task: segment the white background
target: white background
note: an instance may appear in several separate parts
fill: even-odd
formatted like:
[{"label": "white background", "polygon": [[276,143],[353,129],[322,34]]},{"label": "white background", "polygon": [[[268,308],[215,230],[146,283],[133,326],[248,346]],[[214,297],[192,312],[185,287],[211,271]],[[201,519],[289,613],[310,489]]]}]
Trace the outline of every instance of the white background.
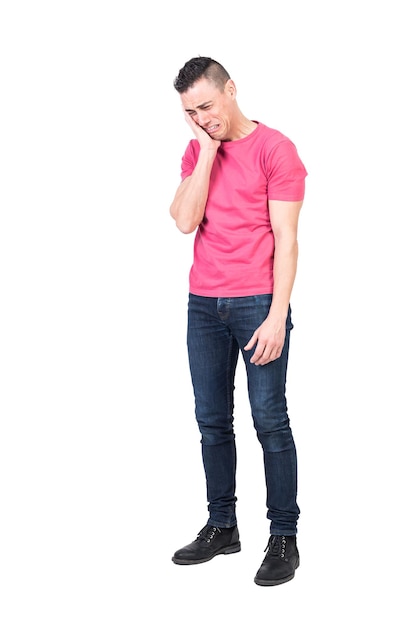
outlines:
[{"label": "white background", "polygon": [[[0,270],[1,274],[0,615],[2,625],[87,625],[277,623],[340,625],[390,623],[416,625],[416,390],[416,173],[417,169],[416,26],[412,2],[303,0],[269,2],[151,3],[124,1],[23,2],[3,1],[0,8],[1,174]],[[259,588],[252,582],[268,538],[261,450],[252,427],[242,368],[237,375],[238,514],[243,551],[196,567],[178,567],[170,561],[174,551],[194,538],[208,516],[185,344],[187,285],[193,238],[179,233],[167,212],[180,178],[180,158],[190,137],[172,82],[181,66],[196,55],[211,56],[226,66],[235,81],[243,114],[281,130],[294,141],[309,173],[300,226],[300,262],[293,298],[294,323],[288,377],[289,412],[299,454],[301,566],[292,582],[276,588]]]}]

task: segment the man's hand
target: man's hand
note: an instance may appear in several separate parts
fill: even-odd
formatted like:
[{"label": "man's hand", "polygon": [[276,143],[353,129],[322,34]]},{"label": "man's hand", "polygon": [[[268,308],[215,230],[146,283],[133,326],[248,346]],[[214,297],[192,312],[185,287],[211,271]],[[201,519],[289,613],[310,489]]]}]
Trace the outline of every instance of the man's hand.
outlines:
[{"label": "man's hand", "polygon": [[212,139],[208,133],[200,126],[196,123],[189,113],[185,112],[184,113],[186,121],[192,130],[196,138],[199,142],[201,149],[205,149],[217,151],[220,145],[221,145],[221,141]]},{"label": "man's hand", "polygon": [[277,321],[273,321],[267,318],[254,332],[250,340],[244,348],[244,350],[251,350],[255,345],[256,348],[250,360],[250,362],[256,365],[264,365],[279,358],[282,352],[286,333],[286,324],[277,324]]}]

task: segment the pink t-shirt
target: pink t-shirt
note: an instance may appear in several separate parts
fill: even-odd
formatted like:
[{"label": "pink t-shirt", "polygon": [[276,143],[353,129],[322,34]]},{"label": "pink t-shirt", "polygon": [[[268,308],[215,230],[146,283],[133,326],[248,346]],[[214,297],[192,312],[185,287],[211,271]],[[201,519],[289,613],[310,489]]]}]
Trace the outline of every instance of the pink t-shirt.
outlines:
[{"label": "pink t-shirt", "polygon": [[[301,201],[304,197],[306,170],[298,155],[294,144],[280,132],[259,123],[257,128],[243,139],[221,143],[212,168],[209,191],[204,218],[195,235],[194,258],[189,277],[190,292],[196,295],[215,297],[235,297],[273,293],[273,268],[274,240],[269,217],[268,200]],[[200,149],[199,142],[193,138],[188,145],[182,160],[182,180],[193,173]]]}]

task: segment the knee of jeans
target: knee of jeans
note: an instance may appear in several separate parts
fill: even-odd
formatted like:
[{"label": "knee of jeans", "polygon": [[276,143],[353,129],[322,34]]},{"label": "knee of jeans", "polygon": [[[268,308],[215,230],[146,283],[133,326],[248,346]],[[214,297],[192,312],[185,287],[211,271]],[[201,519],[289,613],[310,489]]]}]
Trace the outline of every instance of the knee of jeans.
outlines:
[{"label": "knee of jeans", "polygon": [[209,446],[215,446],[224,444],[228,444],[234,440],[234,434],[219,433],[213,432],[208,433],[203,431],[201,434],[201,441],[202,445]]},{"label": "knee of jeans", "polygon": [[258,433],[257,435],[258,439],[262,446],[264,452],[283,452],[295,449],[294,448],[294,441],[291,432],[276,432],[274,433]]},{"label": "knee of jeans", "polygon": [[201,443],[210,446],[220,445],[234,440],[234,436],[233,421],[231,417],[227,419],[223,416],[212,416],[209,418],[205,415],[196,414],[196,415],[201,438]]},{"label": "knee of jeans", "polygon": [[294,445],[293,437],[287,413],[283,413],[278,416],[273,417],[263,420],[262,425],[255,420],[255,427],[257,432],[257,436],[265,452],[278,452],[291,449]]}]

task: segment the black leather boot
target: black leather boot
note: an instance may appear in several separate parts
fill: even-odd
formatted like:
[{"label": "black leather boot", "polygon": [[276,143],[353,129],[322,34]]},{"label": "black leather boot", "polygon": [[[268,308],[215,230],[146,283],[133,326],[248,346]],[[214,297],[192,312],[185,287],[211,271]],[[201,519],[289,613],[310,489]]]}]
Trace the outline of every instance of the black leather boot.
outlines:
[{"label": "black leather boot", "polygon": [[281,584],[293,579],[296,570],[299,565],[299,555],[296,543],[296,536],[283,536],[271,535],[266,549],[267,553],[254,579],[255,583],[262,586],[271,586]]},{"label": "black leather boot", "polygon": [[207,524],[199,533],[196,539],[191,543],[176,551],[172,559],[174,563],[182,565],[197,564],[211,560],[215,556],[221,554],[229,554],[239,552],[241,548],[239,539],[239,535],[237,526],[230,528],[218,528]]}]

